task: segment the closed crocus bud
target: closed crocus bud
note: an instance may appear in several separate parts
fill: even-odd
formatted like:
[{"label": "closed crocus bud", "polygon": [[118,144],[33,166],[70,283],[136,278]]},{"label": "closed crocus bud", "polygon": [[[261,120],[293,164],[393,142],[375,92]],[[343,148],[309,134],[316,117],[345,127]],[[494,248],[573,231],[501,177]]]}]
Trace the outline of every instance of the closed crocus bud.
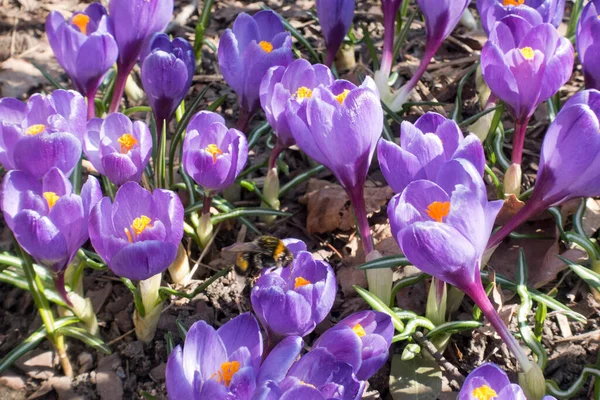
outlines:
[{"label": "closed crocus bud", "polygon": [[436,182],[438,173],[441,166],[450,160],[457,159],[464,159],[472,163],[479,173],[483,175],[485,164],[485,157],[481,141],[474,135],[469,135],[465,138],[457,124],[453,121],[435,113],[429,112],[419,118],[414,125],[407,121],[401,122],[400,145],[381,139],[378,146],[378,160],[383,174],[390,187],[397,193],[401,193],[408,184],[415,180],[424,179]]},{"label": "closed crocus bud", "polygon": [[119,105],[128,76],[139,57],[144,42],[155,33],[163,31],[172,17],[174,4],[172,0],[111,0],[109,4],[109,10],[114,26],[114,36],[118,46],[119,54],[117,62],[118,70],[110,111],[115,112]]},{"label": "closed crocus bud", "polygon": [[134,280],[144,280],[162,272],[174,261],[179,243],[183,236],[183,227],[184,211],[180,200],[174,192],[166,190],[156,189],[151,193],[134,182],[127,182],[117,191],[113,204],[108,197],[104,197],[94,208],[90,216],[89,231],[92,245],[108,266],[116,275]]},{"label": "closed crocus bud", "polygon": [[41,178],[53,167],[59,168],[67,177],[77,164],[81,156],[81,142],[85,132],[86,120],[86,106],[84,98],[78,93],[74,91],[57,90],[49,95],[34,94],[26,104],[13,98],[0,98],[0,163],[8,170],[19,169],[37,178]]},{"label": "closed crocus bud", "polygon": [[186,171],[195,181],[199,186],[208,191],[216,193],[230,186],[245,166],[248,155],[248,145],[244,134],[236,129],[228,129],[225,124],[225,120],[218,114],[207,111],[201,111],[194,116],[188,126],[183,148],[183,165]]},{"label": "closed crocus bud", "polygon": [[[277,66],[286,66],[293,61],[292,45],[291,36],[285,29],[279,16],[274,11],[261,11],[252,16],[245,13],[238,14],[232,29],[228,29],[221,35],[218,52],[218,62],[224,78],[229,86],[236,92],[242,113],[246,114],[244,118],[248,118],[260,107],[259,90],[262,78],[270,67]],[[244,123],[238,127],[243,130]]]},{"label": "closed crocus bud", "polygon": [[316,0],[316,6],[317,14],[321,28],[327,47],[327,54],[325,64],[331,68],[336,54],[342,44],[345,37],[351,25],[354,16],[355,0]]},{"label": "closed crocus bud", "polygon": [[109,114],[105,119],[95,118],[89,121],[83,143],[83,148],[85,155],[99,173],[108,177],[110,181],[119,187],[129,181],[140,182],[143,173],[149,161],[152,150],[152,137],[149,129],[145,123],[141,121],[132,122],[127,116],[119,113]]},{"label": "closed crocus bud", "polygon": [[282,147],[289,147],[296,143],[287,119],[285,110],[288,99],[300,104],[312,97],[314,89],[321,86],[328,87],[334,82],[334,78],[329,68],[321,64],[312,65],[307,60],[298,59],[286,67],[280,66],[270,68],[263,78],[260,89],[260,102],[269,123],[277,136]]},{"label": "closed crocus bud", "polygon": [[369,311],[362,311],[350,315],[322,334],[313,345],[313,348],[325,348],[339,360],[347,363],[353,367],[353,371],[359,380],[365,381],[378,371],[387,361],[394,330],[390,316],[381,312]]},{"label": "closed crocus bud", "polygon": [[584,8],[581,14],[577,27],[576,38],[578,55],[581,62],[584,75],[586,88],[591,89],[600,89],[600,63],[598,57],[600,53],[600,1],[590,1]]},{"label": "closed crocus bud", "polygon": [[270,348],[287,336],[304,336],[313,331],[317,324],[321,322],[330,311],[337,292],[337,285],[334,272],[331,266],[326,262],[314,259],[310,253],[305,251],[300,251],[294,255],[294,260],[290,268],[280,268],[273,270],[267,270],[260,276],[251,292],[251,300],[253,308],[259,320],[267,332]]},{"label": "closed crocus bud", "polygon": [[477,0],[477,8],[481,18],[482,25],[487,34],[493,30],[495,23],[508,15],[516,15],[525,19],[534,26],[543,23],[551,23],[555,28],[559,26],[564,14],[565,0]]},{"label": "closed crocus bud", "polygon": [[149,39],[142,50],[141,57],[141,77],[144,90],[148,96],[148,100],[155,116],[160,131],[164,121],[168,122],[190,88],[195,69],[195,58],[193,49],[189,42],[182,38],[175,38],[172,42],[167,34],[157,33]]},{"label": "closed crocus bud", "polygon": [[585,90],[574,95],[567,101],[546,132],[542,146],[539,168],[533,192],[527,204],[505,225],[495,234],[490,242],[489,247],[493,247],[522,223],[534,215],[548,208],[562,203],[570,199],[582,197],[595,197],[600,195],[600,137],[598,133],[600,129],[600,92],[596,90]]},{"label": "closed crocus bud", "polygon": [[227,322],[217,330],[203,321],[196,322],[189,330],[186,336],[183,351],[179,345],[173,350],[169,357],[165,373],[167,391],[170,400],[183,399],[193,400],[210,399],[224,399],[233,398],[243,400],[250,400],[256,388],[256,381],[261,361],[262,351],[262,338],[258,324],[250,313],[245,313]]},{"label": "closed crocus bud", "polygon": [[117,60],[118,50],[116,42],[112,35],[113,31],[112,21],[109,17],[104,7],[99,3],[93,3],[87,7],[84,12],[75,12],[68,22],[58,11],[51,11],[46,20],[46,30],[49,42],[57,60],[70,77],[78,91],[93,103],[93,98],[105,74]]},{"label": "closed crocus bud", "polygon": [[89,177],[83,186],[80,195],[73,193],[71,183],[58,168],[52,168],[39,180],[22,171],[10,171],[4,178],[2,185],[1,203],[4,219],[22,248],[30,254],[40,264],[45,266],[58,275],[57,288],[67,301],[64,285],[64,271],[78,250],[88,240],[88,217],[93,206],[101,199],[102,195],[99,183],[94,177]]}]

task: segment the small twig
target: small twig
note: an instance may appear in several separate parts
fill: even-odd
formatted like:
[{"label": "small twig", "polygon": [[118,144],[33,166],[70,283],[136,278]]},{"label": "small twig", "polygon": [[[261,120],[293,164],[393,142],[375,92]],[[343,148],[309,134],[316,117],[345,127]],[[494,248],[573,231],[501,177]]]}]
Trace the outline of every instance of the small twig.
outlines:
[{"label": "small twig", "polygon": [[463,383],[465,378],[456,367],[447,360],[445,358],[436,348],[430,341],[426,339],[422,333],[417,331],[413,336],[413,339],[423,348],[432,355],[432,356],[438,363],[442,367],[446,370],[446,372],[454,379],[449,383],[454,389],[459,390]]},{"label": "small twig", "polygon": [[110,346],[120,341],[126,337],[134,333],[135,331],[135,329],[131,329],[131,330],[118,337],[107,343],[107,346]]},{"label": "small twig", "polygon": [[555,343],[561,343],[565,342],[578,341],[585,340],[591,337],[600,336],[600,329],[598,329],[593,331],[569,337],[557,339],[552,342]]}]

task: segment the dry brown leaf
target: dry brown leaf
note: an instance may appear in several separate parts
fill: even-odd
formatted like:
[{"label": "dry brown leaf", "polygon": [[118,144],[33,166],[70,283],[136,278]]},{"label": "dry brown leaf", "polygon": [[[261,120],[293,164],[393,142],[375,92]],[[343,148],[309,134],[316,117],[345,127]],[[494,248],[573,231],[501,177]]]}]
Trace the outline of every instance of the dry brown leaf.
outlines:
[{"label": "dry brown leaf", "polygon": [[[309,180],[307,192],[300,200],[301,203],[307,205],[307,229],[309,233],[322,233],[334,231],[338,229],[343,230],[349,230],[355,227],[355,220],[350,203],[349,199],[344,189],[339,185],[327,181],[315,179]],[[365,193],[366,208],[368,216],[380,211],[394,194],[392,190],[388,187],[380,187],[366,186]]]},{"label": "dry brown leaf", "polygon": [[504,202],[503,206],[496,219],[496,224],[503,225],[507,223],[525,204],[525,203],[521,201],[512,193]]}]

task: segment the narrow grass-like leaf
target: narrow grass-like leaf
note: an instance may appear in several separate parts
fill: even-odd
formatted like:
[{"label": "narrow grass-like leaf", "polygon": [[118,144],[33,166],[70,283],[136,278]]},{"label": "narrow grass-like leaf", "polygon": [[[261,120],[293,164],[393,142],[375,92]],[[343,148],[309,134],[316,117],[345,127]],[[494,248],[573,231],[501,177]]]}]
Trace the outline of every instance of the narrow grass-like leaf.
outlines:
[{"label": "narrow grass-like leaf", "polygon": [[151,107],[147,106],[136,106],[124,110],[122,113],[127,116],[129,116],[135,113],[148,112],[146,113],[152,112],[152,111]]},{"label": "narrow grass-like leaf", "polygon": [[377,269],[396,268],[394,267],[411,265],[410,261],[406,257],[399,255],[390,256],[382,257],[372,261],[362,264],[358,269],[362,270]]},{"label": "narrow grass-like leaf", "polygon": [[427,333],[426,338],[432,338],[437,335],[458,333],[463,331],[474,330],[484,325],[480,322],[476,321],[454,321],[448,322],[439,325]]},{"label": "narrow grass-like leaf", "polygon": [[221,270],[212,276],[200,285],[193,291],[188,293],[187,292],[177,291],[173,289],[165,287],[160,287],[159,291],[161,298],[164,299],[171,295],[183,298],[192,299],[205,290],[217,280],[222,277],[228,274],[232,267],[228,267],[222,270]]},{"label": "narrow grass-like leaf", "polygon": [[179,335],[182,340],[185,340],[186,337],[189,329],[185,326],[181,320],[176,320],[176,324]]},{"label": "narrow grass-like leaf", "polygon": [[210,22],[211,16],[211,12],[214,0],[205,0],[204,5],[201,12],[200,17],[195,29],[195,35],[193,48],[197,65],[200,65],[202,58],[202,47],[204,43],[204,35],[207,28]]},{"label": "narrow grass-like leaf", "polygon": [[29,60],[34,67],[39,70],[46,79],[57,89],[61,89],[65,90],[66,88],[46,71],[46,69],[32,60]]},{"label": "narrow grass-like leaf", "polygon": [[462,117],[462,93],[465,85],[468,80],[475,72],[479,66],[479,62],[476,62],[466,73],[459,82],[457,89],[457,93],[454,107],[450,115],[451,119],[458,123]]},{"label": "narrow grass-like leaf", "polygon": [[257,144],[261,137],[265,135],[271,131],[271,127],[267,121],[265,121],[254,129],[250,134],[248,137],[248,148],[251,149]]},{"label": "narrow grass-like leaf", "polygon": [[140,292],[133,282],[129,279],[121,276],[121,280],[125,285],[131,292],[134,298],[134,303],[140,317],[143,318],[145,317],[145,309]]},{"label": "narrow grass-like leaf", "polygon": [[65,326],[57,329],[57,333],[76,339],[97,350],[105,354],[111,354],[110,348],[99,338],[91,334],[86,330],[82,328],[74,326]]},{"label": "narrow grass-like leaf", "polygon": [[581,265],[575,263],[562,256],[558,255],[557,257],[563,261],[569,268],[589,285],[598,291],[600,291],[600,275],[594,271],[588,268]]},{"label": "narrow grass-like leaf", "polygon": [[391,309],[382,301],[375,295],[363,288],[353,284],[353,287],[357,292],[367,303],[373,309],[377,311],[383,312],[389,315],[392,319],[393,324],[397,332],[403,332],[405,328],[404,324],[401,320],[392,309]]},{"label": "narrow grass-like leaf", "polygon": [[391,301],[395,301],[396,296],[399,291],[404,288],[414,285],[428,277],[429,275],[422,273],[423,274],[418,274],[410,276],[403,278],[396,282],[392,289]]},{"label": "narrow grass-like leaf", "polygon": [[280,188],[279,194],[279,198],[281,198],[289,191],[295,187],[303,182],[307,181],[309,179],[313,176],[320,173],[326,169],[324,165],[319,165],[315,167],[298,175]]},{"label": "narrow grass-like leaf", "polygon": [[216,215],[211,217],[211,221],[213,225],[220,223],[229,219],[233,219],[241,217],[260,216],[258,217],[267,216],[273,216],[288,217],[292,215],[291,213],[280,211],[278,210],[256,207],[252,208],[238,208],[228,212]]}]

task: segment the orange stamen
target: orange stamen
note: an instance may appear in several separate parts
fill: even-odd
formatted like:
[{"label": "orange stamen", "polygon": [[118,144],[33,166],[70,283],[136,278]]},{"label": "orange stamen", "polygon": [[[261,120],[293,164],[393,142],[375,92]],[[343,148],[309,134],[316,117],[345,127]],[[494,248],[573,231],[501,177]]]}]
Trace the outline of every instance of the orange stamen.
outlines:
[{"label": "orange stamen", "polygon": [[450,210],[450,202],[436,202],[431,203],[428,207],[426,211],[429,216],[434,220],[438,222],[443,222],[443,218],[447,216]]},{"label": "orange stamen", "polygon": [[31,126],[26,130],[26,134],[32,136],[37,135],[41,133],[46,129],[45,125],[41,124],[36,124]]},{"label": "orange stamen", "polygon": [[217,161],[217,156],[223,154],[223,151],[215,144],[209,144],[205,149],[208,153],[212,155],[213,159],[213,163],[216,163]]},{"label": "orange stamen", "polygon": [[43,195],[44,198],[47,202],[49,209],[52,209],[58,200],[59,200],[60,196],[59,196],[54,192],[44,192]]},{"label": "orange stamen", "polygon": [[299,99],[310,98],[312,97],[312,90],[304,86],[303,86],[299,88],[298,88],[295,94],[295,97]]},{"label": "orange stamen", "polygon": [[346,89],[342,92],[342,93],[336,96],[335,97],[337,101],[342,105],[347,96],[350,92],[350,90]]},{"label": "orange stamen", "polygon": [[359,337],[362,337],[366,335],[366,333],[364,329],[361,325],[357,323],[352,329]]},{"label": "orange stamen", "polygon": [[295,282],[294,289],[311,284],[312,283],[308,280],[302,277],[297,277],[296,279],[295,277]]},{"label": "orange stamen", "polygon": [[217,382],[222,383],[228,387],[230,384],[234,374],[239,370],[241,365],[238,361],[232,361],[228,362],[221,363],[221,369],[211,377],[216,377]]},{"label": "orange stamen", "polygon": [[134,236],[137,236],[144,232],[145,228],[152,227],[151,221],[152,222],[151,218],[143,215],[134,219],[131,226],[133,232],[133,236],[128,228],[124,228],[125,233],[130,243],[133,243]]},{"label": "orange stamen", "polygon": [[120,152],[123,154],[127,154],[137,143],[138,145],[138,141],[135,137],[128,133],[125,133],[117,140],[120,145]]},{"label": "orange stamen", "polygon": [[525,0],[503,0],[503,5],[506,6],[518,6],[523,5]]},{"label": "orange stamen", "polygon": [[267,53],[269,53],[273,51],[273,44],[267,41],[261,41],[259,44],[260,47]]},{"label": "orange stamen", "polygon": [[88,16],[84,14],[78,14],[73,17],[72,21],[73,25],[77,26],[81,32],[85,35],[87,35],[87,27],[90,20],[89,16]]}]

